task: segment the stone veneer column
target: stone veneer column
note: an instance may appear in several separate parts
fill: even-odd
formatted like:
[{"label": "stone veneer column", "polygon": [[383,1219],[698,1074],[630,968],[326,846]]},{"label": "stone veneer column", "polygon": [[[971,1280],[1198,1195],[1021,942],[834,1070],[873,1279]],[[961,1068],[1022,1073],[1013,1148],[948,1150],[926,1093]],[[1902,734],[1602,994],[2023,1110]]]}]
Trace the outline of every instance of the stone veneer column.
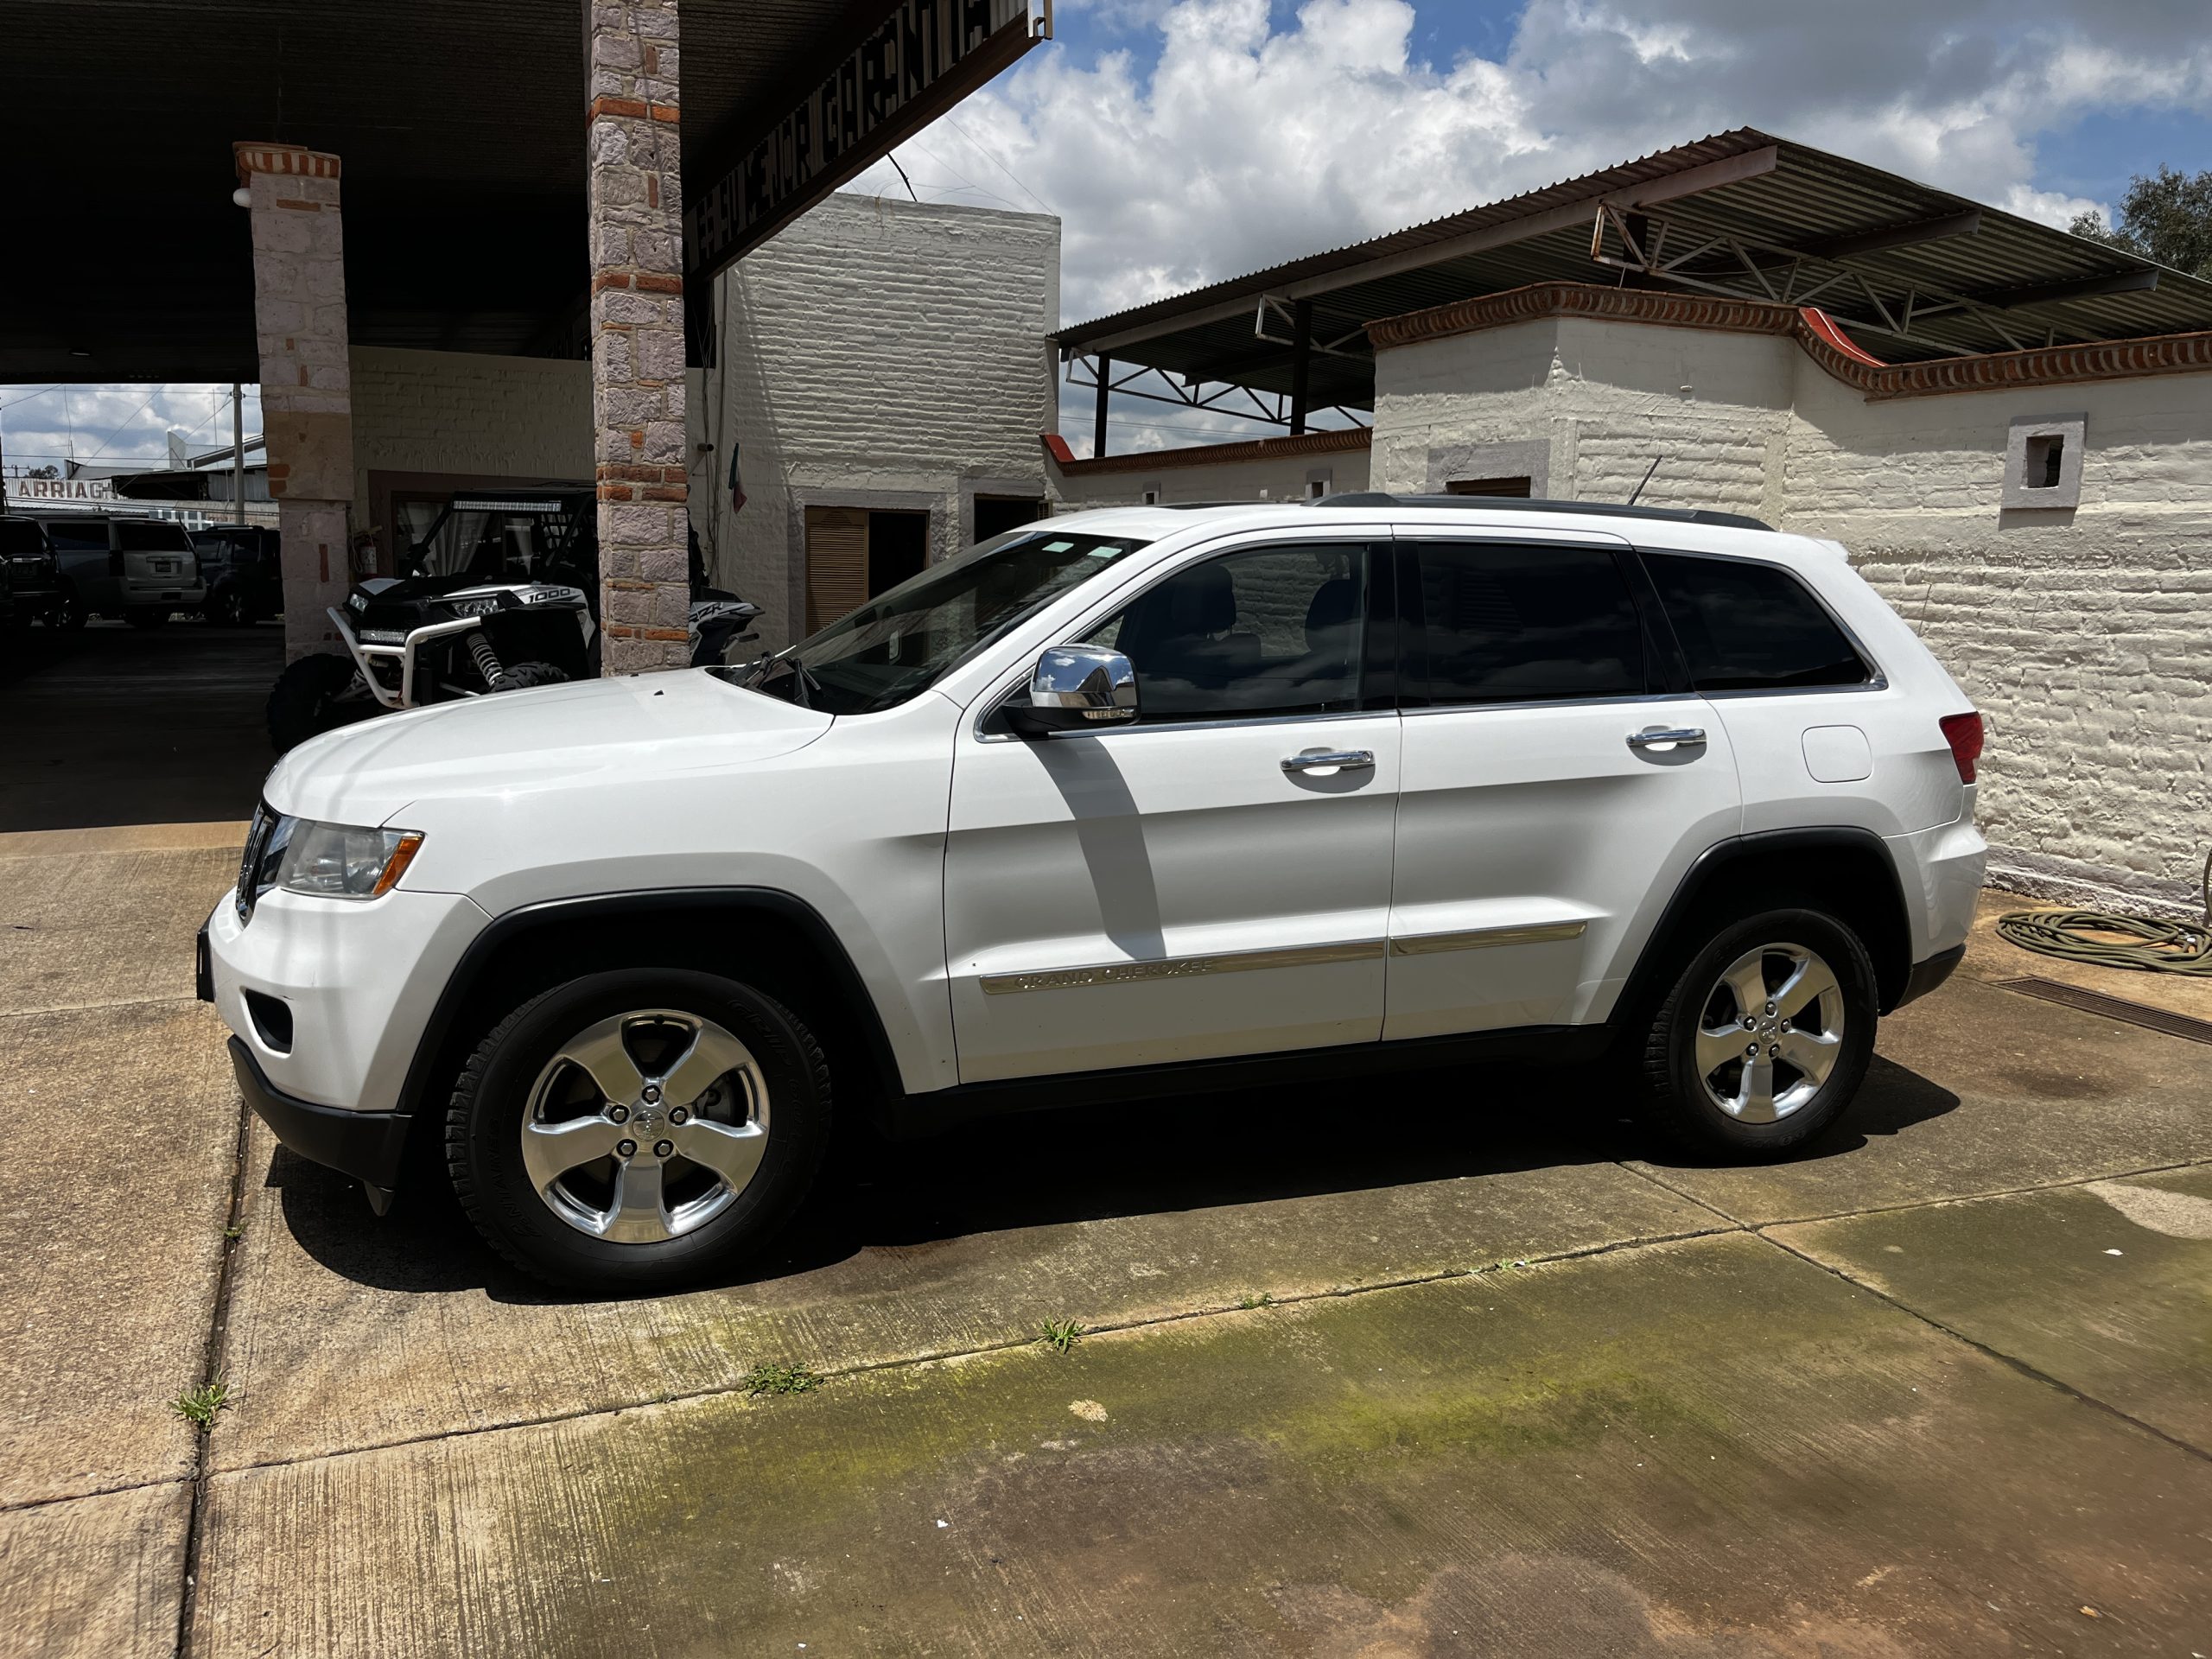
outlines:
[{"label": "stone veneer column", "polygon": [[335,646],[326,607],[342,603],[349,588],[349,518],[354,480],[339,156],[283,143],[239,143],[233,146],[238,174],[249,195],[259,374],[270,493],[279,506],[287,661]]},{"label": "stone veneer column", "polygon": [[678,101],[678,22],[676,0],[587,0],[588,211],[592,272],[590,304],[601,597],[602,671],[608,674],[682,667],[688,660],[689,566]]}]

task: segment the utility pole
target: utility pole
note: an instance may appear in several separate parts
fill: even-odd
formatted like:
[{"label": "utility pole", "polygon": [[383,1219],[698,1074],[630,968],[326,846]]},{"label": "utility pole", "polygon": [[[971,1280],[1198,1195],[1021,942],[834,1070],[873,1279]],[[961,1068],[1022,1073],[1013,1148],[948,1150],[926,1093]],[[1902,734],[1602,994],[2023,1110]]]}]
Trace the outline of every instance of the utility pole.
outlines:
[{"label": "utility pole", "polygon": [[233,404],[232,521],[238,524],[245,524],[245,467],[243,436],[242,383],[232,383]]}]

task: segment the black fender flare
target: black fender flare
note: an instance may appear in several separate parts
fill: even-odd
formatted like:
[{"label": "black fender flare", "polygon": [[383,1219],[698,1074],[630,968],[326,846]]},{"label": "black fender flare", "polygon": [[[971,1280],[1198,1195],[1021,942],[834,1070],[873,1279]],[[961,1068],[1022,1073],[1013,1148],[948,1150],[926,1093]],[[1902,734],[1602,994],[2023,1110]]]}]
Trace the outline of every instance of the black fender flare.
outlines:
[{"label": "black fender flare", "polygon": [[1881,836],[1859,826],[1830,825],[1791,828],[1747,834],[1713,843],[1690,864],[1662,910],[1617,1001],[1610,1024],[1658,1000],[1666,988],[1659,982],[1674,952],[1671,948],[1717,878],[1735,864],[1777,857],[1843,852],[1855,861],[1872,861],[1886,891],[1877,897],[1885,938],[1870,938],[1865,941],[1874,961],[1883,1014],[1890,1013],[1905,999],[1911,970],[1910,920],[1895,861]]},{"label": "black fender flare", "polygon": [[491,964],[502,951],[533,931],[636,919],[681,910],[690,918],[768,916],[802,932],[826,967],[833,987],[845,1004],[880,1088],[893,1095],[903,1093],[899,1071],[876,1005],[836,931],[810,904],[784,890],[753,887],[704,887],[619,891],[532,902],[500,913],[471,941],[448,979],[416,1045],[395,1109],[409,1116],[423,1109],[462,1014],[471,1004]]}]

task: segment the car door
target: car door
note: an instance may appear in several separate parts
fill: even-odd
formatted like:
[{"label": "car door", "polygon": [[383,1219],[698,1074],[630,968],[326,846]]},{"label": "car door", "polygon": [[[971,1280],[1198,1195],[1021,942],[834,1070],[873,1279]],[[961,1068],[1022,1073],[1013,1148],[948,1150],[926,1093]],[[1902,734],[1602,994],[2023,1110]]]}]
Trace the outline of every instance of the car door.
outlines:
[{"label": "car door", "polygon": [[945,878],[948,964],[963,1081],[973,1082],[1374,1041],[1380,1035],[1399,747],[1398,721],[1375,661],[1391,567],[1364,542],[1306,536],[1256,542],[1181,563],[1079,629],[1077,640],[1123,651],[1134,664],[1141,709],[1133,726],[1029,740],[1009,734],[989,714],[963,734],[955,761]]},{"label": "car door", "polygon": [[1611,537],[1529,531],[1491,537],[1401,531],[1399,569],[1404,599],[1404,744],[1390,929],[1386,1039],[1585,1022],[1604,1017],[1657,912],[1700,852],[1739,830],[1739,788],[1726,734],[1705,701],[1689,692],[1627,544]]}]

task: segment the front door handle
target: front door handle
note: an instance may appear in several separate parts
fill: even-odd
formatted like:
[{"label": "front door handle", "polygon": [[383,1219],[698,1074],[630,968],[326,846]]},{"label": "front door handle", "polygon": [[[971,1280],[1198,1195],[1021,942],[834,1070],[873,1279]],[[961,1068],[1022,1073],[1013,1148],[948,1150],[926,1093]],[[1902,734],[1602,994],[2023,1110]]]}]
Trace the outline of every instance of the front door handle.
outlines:
[{"label": "front door handle", "polygon": [[1653,728],[1629,734],[1626,740],[1629,747],[1638,750],[1656,747],[1704,746],[1707,740],[1703,728]]},{"label": "front door handle", "polygon": [[1286,757],[1280,764],[1286,773],[1316,770],[1338,769],[1342,770],[1370,769],[1376,765],[1374,753],[1364,750],[1311,751]]}]

